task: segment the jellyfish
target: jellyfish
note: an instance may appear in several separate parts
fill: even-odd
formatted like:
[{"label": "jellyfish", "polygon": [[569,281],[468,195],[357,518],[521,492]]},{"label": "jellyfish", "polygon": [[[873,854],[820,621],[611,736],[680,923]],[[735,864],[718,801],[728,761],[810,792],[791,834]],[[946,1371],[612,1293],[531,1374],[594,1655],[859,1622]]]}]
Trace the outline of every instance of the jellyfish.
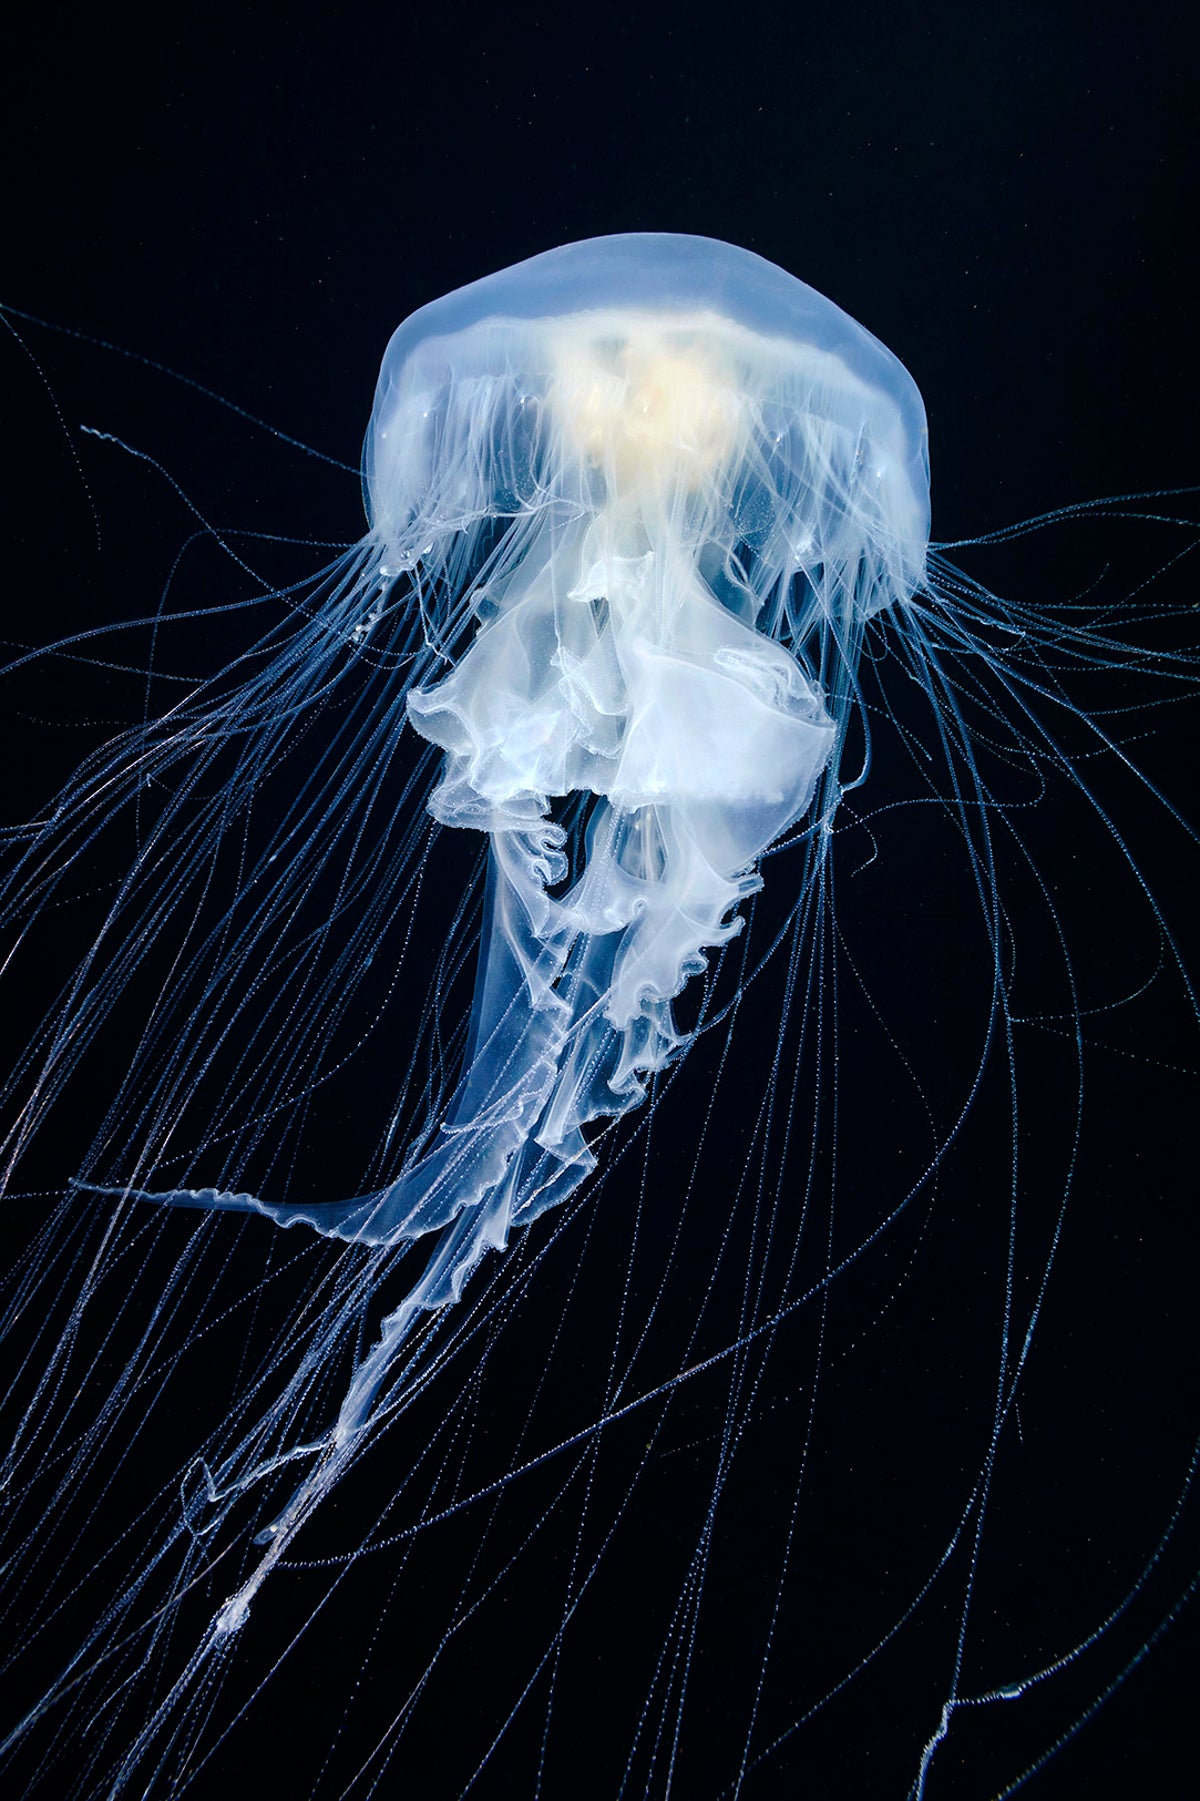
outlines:
[{"label": "jellyfish", "polygon": [[[704,1684],[701,1639],[746,1631],[716,1544],[752,1462],[745,1442],[782,1422],[767,1599],[748,1637],[736,1721],[713,1792],[772,1792],[803,1728],[861,1689],[953,1590],[951,1649],[905,1748],[916,1793],[970,1707],[1014,1704],[1078,1661],[1087,1631],[1036,1657],[1002,1648],[967,1673],[994,1521],[1019,1508],[1021,1403],[1077,1180],[1080,1130],[1069,1127],[1034,1226],[1017,1200],[1031,1157],[1016,1096],[1034,1078],[1082,1114],[1084,1018],[1131,1011],[1155,983],[1194,1024],[1194,999],[1168,915],[1090,778],[1089,758],[1137,779],[1116,701],[1084,709],[1071,677],[1195,686],[1189,655],[1166,641],[1130,647],[1132,605],[1004,603],[930,547],[928,431],[919,390],[898,359],[829,300],[753,253],[706,239],[635,233],[557,248],[430,303],[399,326],[384,355],[362,460],[368,531],[313,581],[256,582],[253,541],[203,526],[196,538],[251,583],[217,615],[164,598],[142,632],[144,714],[83,761],[39,818],[11,832],[3,902],[16,970],[57,958],[62,971],[9,1081],[5,1177],[27,1221],[5,1319],[24,1356],[10,1396],[8,1564],[27,1677],[5,1751],[31,1782],[54,1783],[69,1720],[78,1792],[168,1792],[214,1782],[251,1702],[365,1567],[393,1564],[392,1630],[429,1613],[369,1734],[331,1723],[321,1779],[367,1790],[386,1770],[428,1770],[421,1716],[502,1594],[540,1622],[510,1632],[472,1763],[438,1776],[444,1791],[562,1792],[547,1746],[570,1733],[578,1619],[614,1580],[632,1612],[641,1581],[612,1542],[683,1473],[690,1535],[652,1645],[622,1653],[640,1668],[618,1771],[596,1793],[705,1785],[682,1740]],[[857,1393],[861,1338],[881,1393],[892,1314],[909,1306],[951,1186],[998,1114],[1011,1195],[985,1258],[1000,1258],[984,1377],[972,1376],[970,1469],[866,1636],[794,1685],[775,1680],[815,1582],[801,1550],[840,1498],[816,1477],[833,1390]],[[849,923],[897,825],[918,837],[931,810],[956,854],[928,865],[972,973],[902,1003]],[[1069,917],[1020,818],[1065,790],[1153,940],[1155,968],[1117,989],[1077,970]],[[162,641],[224,615],[236,645],[199,680],[162,666]],[[1144,1595],[1191,1499],[1189,1465],[1141,1566],[1113,1599],[1099,1637]],[[282,1650],[263,1653],[259,1616],[304,1577],[325,1585]],[[603,1331],[576,1301],[577,1270],[598,1241],[613,1287]],[[918,1063],[931,1031],[963,1058],[952,1101],[931,1097]],[[433,1542],[465,1540],[438,1613],[420,1598]],[[385,1502],[338,1542],[327,1522],[387,1466]],[[1033,937],[1059,1000],[1028,1000],[1022,963]],[[579,1368],[565,1415],[542,1410],[545,1374]],[[1030,1021],[1068,1053],[1052,1071],[1016,1041]],[[768,1048],[758,1094],[739,1092],[765,1006]],[[901,965],[931,933],[910,907],[891,944]],[[688,1428],[690,1398],[713,1383],[721,1399],[709,1424]],[[880,737],[903,750],[906,789],[881,768]],[[520,1403],[510,1394],[512,1364],[542,1372]],[[857,1325],[841,1317],[851,1283],[870,1296]],[[72,1651],[43,1668],[67,1621]]]}]

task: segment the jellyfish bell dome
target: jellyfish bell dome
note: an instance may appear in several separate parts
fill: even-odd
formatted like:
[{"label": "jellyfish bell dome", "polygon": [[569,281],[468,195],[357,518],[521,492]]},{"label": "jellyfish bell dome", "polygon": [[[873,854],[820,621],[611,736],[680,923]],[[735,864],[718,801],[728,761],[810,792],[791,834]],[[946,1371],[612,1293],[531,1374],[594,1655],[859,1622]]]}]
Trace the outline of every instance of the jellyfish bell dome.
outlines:
[{"label": "jellyfish bell dome", "polygon": [[752,252],[698,236],[634,233],[577,242],[490,275],[418,310],[395,331],[384,356],[363,455],[367,512],[385,564],[407,568],[479,522],[535,514],[606,516],[626,549],[671,537],[757,561],[749,610],[756,613],[766,589],[802,569],[832,565],[853,578],[855,604],[867,614],[921,586],[929,531],[927,425],[919,390],[901,363],[873,336],[813,289]]}]

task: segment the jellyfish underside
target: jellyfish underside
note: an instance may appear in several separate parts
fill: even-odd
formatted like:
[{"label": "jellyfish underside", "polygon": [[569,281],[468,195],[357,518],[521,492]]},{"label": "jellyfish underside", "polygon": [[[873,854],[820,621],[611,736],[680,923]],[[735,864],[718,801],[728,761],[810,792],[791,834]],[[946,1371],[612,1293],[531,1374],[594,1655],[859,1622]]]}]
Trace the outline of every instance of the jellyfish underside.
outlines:
[{"label": "jellyfish underside", "polygon": [[[215,1188],[117,1191],[167,1205],[246,1211],[364,1244],[391,1248],[435,1231],[443,1235],[352,1378],[317,1466],[260,1541],[271,1546],[259,1568],[219,1616],[220,1631],[238,1627],[269,1566],[351,1456],[414,1320],[457,1299],[481,1256],[569,1194],[597,1163],[588,1129],[639,1104],[655,1076],[688,1045],[671,1003],[743,923],[737,906],[760,887],[759,858],[800,822],[813,833],[835,803],[839,718],[864,620],[920,582],[927,525],[924,454],[889,387],[865,379],[820,340],[757,332],[707,304],[607,305],[547,318],[506,318],[500,297],[468,328],[442,334],[437,303],[424,332],[402,326],[385,361],[365,456],[371,565],[359,591],[376,595],[359,639],[398,602],[420,607],[433,666],[407,690],[407,721],[445,755],[428,808],[439,822],[488,834],[487,896],[466,1054],[457,1088],[436,1129],[385,1188],[349,1199],[294,1203]],[[910,403],[916,392],[903,369],[857,327],[848,327]],[[826,336],[850,325],[835,307],[773,270],[768,274],[815,305]],[[580,806],[572,839],[552,815],[570,799]],[[500,547],[481,560],[471,549],[500,520]],[[704,255],[690,261],[691,282],[705,276]],[[758,258],[712,246],[760,271]],[[429,596],[450,593],[435,619]],[[467,579],[445,580],[451,560]]]}]

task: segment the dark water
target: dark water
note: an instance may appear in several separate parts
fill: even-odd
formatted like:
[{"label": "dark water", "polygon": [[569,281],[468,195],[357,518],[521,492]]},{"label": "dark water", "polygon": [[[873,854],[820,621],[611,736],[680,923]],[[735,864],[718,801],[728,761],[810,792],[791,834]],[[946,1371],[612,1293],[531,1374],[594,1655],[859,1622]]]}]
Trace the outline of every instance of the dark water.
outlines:
[{"label": "dark water", "polygon": [[[353,469],[386,337],[413,306],[555,243],[621,229],[696,231],[747,245],[829,294],[904,358],[930,414],[935,536],[958,540],[1071,502],[1195,480],[1193,33],[1122,9],[841,10],[818,6],[759,16],[491,17],[452,7],[408,24],[338,13],[285,25],[219,12],[146,30],[49,7],[18,25],[5,77],[6,265],[0,299],[169,365]],[[881,1253],[835,1289],[822,1352],[811,1307],[753,1378],[747,1447],[723,1491],[684,1708],[667,1668],[623,1792],[706,1797],[728,1792],[759,1660],[803,1445],[811,1371],[822,1358],[820,1411],[755,1756],[882,1639],[934,1567],[978,1469],[998,1334],[979,1317],[1003,1299],[1009,1164],[1004,1083],[982,1094],[933,1215],[914,1208]],[[1086,1072],[1089,1130],[1016,1431],[1022,1448],[999,1469],[972,1604],[961,1690],[975,1694],[1076,1648],[1130,1588],[1166,1527],[1195,1433],[1194,1021],[1153,997],[1106,1016]],[[55,402],[16,345],[5,349],[8,568],[2,634],[29,643],[149,608],[189,524],[156,471],[73,431],[86,422],[147,451],[217,524],[345,542],[361,529],[356,477],[294,452],[138,364],[33,328],[26,334]],[[609,1431],[587,1519],[623,1521],[579,1615],[552,1705],[547,1667],[474,1792],[532,1796],[547,1716],[544,1795],[614,1795],[712,1491],[722,1422],[736,1415],[726,1363]],[[1194,1498],[1127,1616],[1039,1694],[959,1716],[930,1778],[932,1797],[999,1793],[1116,1683],[1108,1704],[1028,1785],[1037,1795],[1180,1794],[1197,1639],[1193,1606],[1122,1682],[1200,1566]],[[314,1617],[262,1700],[194,1781],[209,1796],[250,1756],[282,1794],[341,1794],[397,1709],[446,1621],[480,1526],[477,1506],[397,1570],[387,1559]],[[885,883],[842,883],[838,919],[875,1009],[846,981],[842,1082],[872,1081],[881,1015],[916,1054],[942,1116],[976,1041],[980,944],[959,866],[903,812],[875,824]],[[378,1793],[460,1793],[554,1633],[573,1560],[596,1557],[603,1534],[574,1536],[588,1472],[563,1459],[511,1488],[487,1541],[500,1597],[452,1647]],[[508,1464],[531,1384],[585,1245],[592,1289],[555,1357],[564,1378],[535,1446],[598,1416],[626,1243],[643,1233],[646,1284],[669,1254],[680,1176],[715,1069],[700,1052],[662,1108],[649,1149],[634,1146],[543,1273],[543,1312],[517,1318],[479,1396],[477,1481]],[[969,1554],[961,1547],[942,1586],[850,1686],[750,1772],[746,1795],[903,1796],[949,1682]],[[1152,971],[1159,942],[1105,835],[1085,828],[1061,792],[1019,823],[1048,888],[1015,871],[1009,891],[1028,958],[1013,988],[1029,1015],[1062,1012],[1043,900],[1053,894],[1091,995],[1111,998]],[[673,1376],[721,1245],[729,1191],[755,1158],[763,1025],[722,1083],[723,1106],[639,1387]],[[138,691],[116,670],[64,666],[30,676],[2,717],[11,817],[131,709]],[[1052,1020],[1020,1041],[1023,1157],[1013,1284],[1022,1321],[1046,1267],[1075,1093]],[[1124,596],[1185,542],[1137,524],[1099,536],[1068,528],[958,560],[1005,591],[1043,602],[1107,581]],[[843,1145],[834,1253],[862,1239],[922,1141],[896,1082]],[[1135,781],[1107,772],[1104,797],[1186,944],[1195,860]],[[411,1431],[393,1432],[297,1556],[334,1558],[363,1541],[407,1447],[433,1432],[436,1398]],[[1136,716],[1137,757],[1195,818],[1193,728],[1183,708]],[[264,1674],[325,1592],[318,1572],[271,1579],[243,1653]],[[369,1075],[315,1151],[317,1179],[336,1180],[347,1139],[374,1129]],[[185,1393],[156,1421],[146,1463],[172,1469],[192,1442]],[[739,1290],[709,1308],[694,1359],[737,1338]],[[220,662],[225,647],[207,622],[185,644],[198,668]],[[100,1544],[121,1530],[124,1472],[93,1524]],[[307,547],[268,553],[280,582],[324,558]],[[69,1609],[49,1636],[45,1675],[73,1646]],[[161,1254],[164,1286],[189,1239],[186,1215]],[[254,1684],[241,1679],[216,1706],[228,1723]],[[466,874],[456,846],[439,878],[456,895]],[[912,781],[883,769],[877,796],[912,794]],[[204,593],[227,572],[217,556],[193,578]],[[1187,566],[1168,577],[1171,605],[1186,598]],[[1122,704],[1115,679],[1081,704]],[[75,1752],[43,1791],[66,1794]],[[523,1534],[551,1517],[531,1557]]]}]

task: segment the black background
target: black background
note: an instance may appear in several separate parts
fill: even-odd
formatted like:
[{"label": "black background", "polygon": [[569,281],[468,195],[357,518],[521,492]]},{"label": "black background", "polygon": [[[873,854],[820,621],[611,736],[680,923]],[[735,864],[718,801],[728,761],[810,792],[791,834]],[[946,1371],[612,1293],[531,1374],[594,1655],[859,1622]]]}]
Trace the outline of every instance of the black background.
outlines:
[{"label": "black background", "polygon": [[[423,301],[557,243],[616,230],[696,231],[745,245],[804,278],[873,330],[914,371],[930,414],[935,536],[956,541],[1062,504],[1195,479],[1195,33],[1185,8],[810,5],[773,9],[486,12],[470,6],[369,9],[163,11],[149,28],[49,5],[9,30],[4,81],[5,302],[175,368],[353,470],[381,351],[397,321]],[[74,437],[86,488],[40,381],[17,346],[1,347],[9,406],[4,636],[27,641],[145,606],[181,527],[151,475],[133,482],[114,449]],[[337,541],[359,532],[357,480],[229,423],[137,364],[30,328],[26,334],[71,433],[80,421],[120,435],[163,462],[210,518]],[[1188,1615],[1082,1736],[1030,1785],[1038,1795],[1184,1794],[1196,1627]],[[757,1794],[852,1795],[831,1760],[760,1775]],[[1176,1307],[1187,1305],[1188,1246],[1181,1225],[1144,1280],[1171,1272]],[[278,1741],[256,1747],[280,1794],[307,1794],[308,1779]],[[1195,793],[1187,739],[1160,758],[1178,801]],[[1193,1365],[1144,1369],[1157,1405],[1194,1379]],[[6,778],[18,792],[32,775],[17,751]],[[1179,1162],[1175,1200],[1195,1186],[1190,1162]],[[3,725],[19,745],[26,723],[10,712]],[[1025,563],[1023,580],[1068,579]],[[583,1746],[576,1794],[591,1793]],[[681,1792],[705,1794],[694,1767]]]}]

